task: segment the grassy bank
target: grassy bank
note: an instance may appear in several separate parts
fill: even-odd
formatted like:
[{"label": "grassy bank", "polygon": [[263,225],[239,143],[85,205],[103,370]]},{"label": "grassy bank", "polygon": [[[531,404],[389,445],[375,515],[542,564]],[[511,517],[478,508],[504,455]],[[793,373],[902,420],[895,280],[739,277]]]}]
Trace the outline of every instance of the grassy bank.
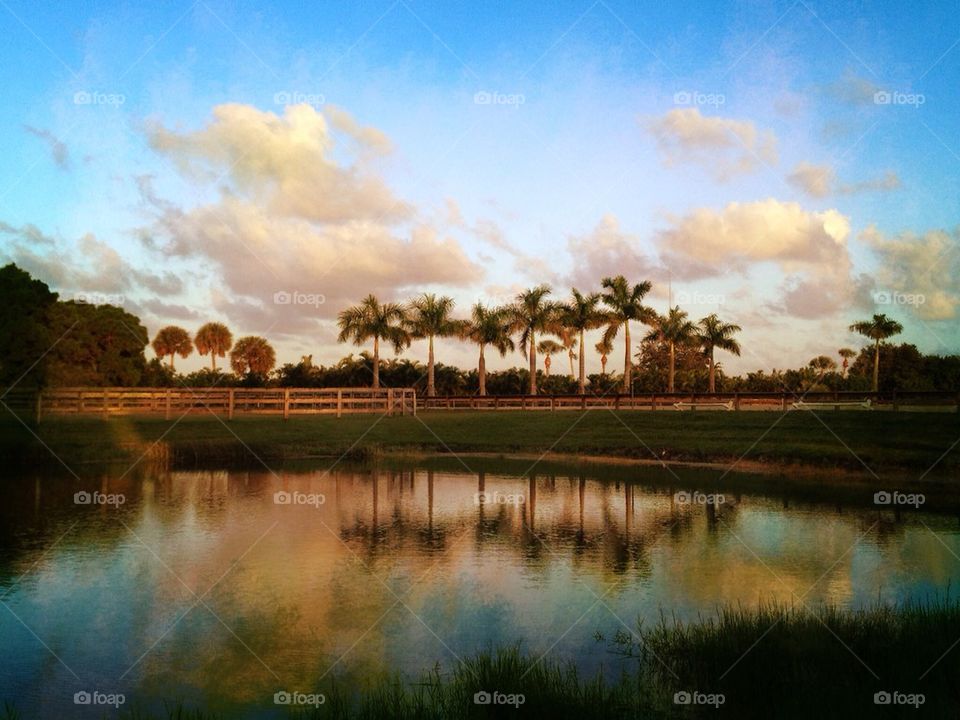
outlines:
[{"label": "grassy bank", "polygon": [[169,457],[179,466],[255,460],[252,453],[269,462],[307,456],[360,457],[386,452],[479,453],[551,453],[670,460],[794,464],[865,471],[864,463],[876,472],[900,468],[923,473],[941,458],[930,477],[950,477],[960,466],[960,449],[952,446],[960,435],[960,416],[955,414],[838,412],[811,413],[619,412],[595,410],[586,412],[432,412],[413,417],[350,416],[339,419],[328,416],[300,417],[286,421],[272,417],[235,419],[227,424],[209,415],[189,416],[174,422],[152,417],[82,418],[49,418],[31,432],[10,416],[0,421],[0,456],[7,462],[56,462],[54,454],[66,463],[136,460],[146,452]]},{"label": "grassy bank", "polygon": [[[348,687],[341,681],[326,682],[310,691],[324,693],[327,701],[314,711],[289,716],[307,718],[463,718],[512,717],[589,719],[594,718],[671,718],[698,717],[769,718],[954,717],[960,694],[954,679],[960,671],[960,651],[944,654],[960,633],[960,605],[942,600],[929,605],[910,604],[894,608],[878,607],[861,612],[769,606],[753,611],[728,609],[693,624],[681,625],[668,621],[611,639],[599,638],[615,654],[628,657],[627,669],[613,682],[581,677],[572,666],[510,648],[472,656],[447,673],[434,671],[411,683],[395,679],[370,680],[362,687]],[[486,691],[524,697],[520,706],[475,704],[475,694]],[[713,704],[679,704],[677,693],[698,693],[701,700],[713,695]],[[169,718],[213,718],[202,711],[177,708],[168,713]],[[891,705],[875,704],[876,693],[900,693]],[[129,710],[120,717],[147,719],[152,716]]]}]

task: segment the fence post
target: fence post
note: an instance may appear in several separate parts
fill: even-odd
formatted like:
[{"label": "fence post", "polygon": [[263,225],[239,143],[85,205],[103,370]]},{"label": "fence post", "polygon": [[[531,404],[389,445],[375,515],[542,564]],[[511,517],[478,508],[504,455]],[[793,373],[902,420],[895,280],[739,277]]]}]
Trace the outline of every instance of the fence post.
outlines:
[{"label": "fence post", "polygon": [[228,420],[232,420],[234,416],[235,398],[235,392],[233,387],[228,390]]},{"label": "fence post", "polygon": [[550,408],[551,412],[555,411],[555,398],[552,394],[550,397]]},{"label": "fence post", "polygon": [[393,388],[387,390],[387,415],[392,417],[394,413],[394,401]]},{"label": "fence post", "polygon": [[171,416],[171,389],[167,387],[165,395],[165,419],[169,420]]},{"label": "fence post", "polygon": [[651,396],[651,411],[655,411],[657,408],[657,396],[654,392]]},{"label": "fence post", "polygon": [[106,420],[109,415],[108,406],[109,396],[109,392],[107,388],[103,388],[102,409],[103,419]]},{"label": "fence post", "polygon": [[413,391],[412,396],[412,413],[415,417],[417,413],[417,406],[418,400],[417,396],[416,391]]},{"label": "fence post", "polygon": [[781,411],[786,411],[787,393],[782,393],[781,396]]},{"label": "fence post", "polygon": [[336,417],[340,418],[342,414],[342,389],[338,389],[336,399]]},{"label": "fence post", "polygon": [[290,389],[285,387],[283,398],[283,419],[285,420],[289,419],[290,399]]},{"label": "fence post", "polygon": [[739,392],[735,392],[734,395],[734,409],[738,411],[740,410],[740,396]]},{"label": "fence post", "polygon": [[892,405],[895,412],[899,410],[899,404],[897,398],[897,391],[893,389],[892,396]]}]

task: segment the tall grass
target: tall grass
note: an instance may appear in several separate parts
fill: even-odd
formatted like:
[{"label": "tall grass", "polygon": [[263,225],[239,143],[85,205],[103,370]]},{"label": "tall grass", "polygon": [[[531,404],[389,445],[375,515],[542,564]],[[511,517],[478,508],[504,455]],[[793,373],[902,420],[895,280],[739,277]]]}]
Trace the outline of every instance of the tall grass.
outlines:
[{"label": "tall grass", "polygon": [[[960,637],[960,603],[945,596],[926,603],[910,602],[894,607],[880,605],[860,611],[768,604],[755,609],[728,607],[690,623],[664,617],[652,627],[637,626],[636,631],[598,640],[607,644],[611,652],[634,661],[618,678],[582,677],[571,664],[526,654],[514,646],[474,655],[445,673],[436,668],[412,683],[397,677],[362,688],[347,687],[335,679],[314,690],[325,694],[326,703],[308,711],[291,711],[290,717],[311,720],[329,718],[408,720],[522,717],[588,720],[595,718],[782,718],[955,717],[960,704],[960,645],[950,648]],[[874,694],[882,691],[924,696],[923,705],[875,705]],[[722,694],[724,701],[718,706],[675,703],[675,692]],[[476,704],[473,697],[481,691],[524,696],[521,705]],[[167,710],[166,720],[209,720],[217,716],[176,706]],[[130,710],[119,716],[128,720],[155,720],[153,716]],[[22,717],[8,704],[4,720]]]}]

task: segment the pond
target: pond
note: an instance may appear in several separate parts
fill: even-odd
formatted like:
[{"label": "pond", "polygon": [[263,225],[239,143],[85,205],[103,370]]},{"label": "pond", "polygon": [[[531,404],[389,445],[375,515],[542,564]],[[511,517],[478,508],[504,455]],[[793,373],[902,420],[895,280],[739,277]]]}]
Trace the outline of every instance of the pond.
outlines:
[{"label": "pond", "polygon": [[[25,717],[101,717],[122,694],[125,707],[161,711],[165,701],[181,701],[237,717],[281,717],[285,708],[274,703],[275,692],[309,692],[332,678],[355,689],[396,672],[410,678],[492,646],[519,644],[526,651],[575,662],[585,673],[617,673],[625,660],[596,638],[666,618],[695,619],[731,602],[749,606],[768,601],[857,607],[941,594],[960,578],[960,532],[956,515],[907,505],[897,512],[873,505],[871,496],[843,501],[789,497],[771,477],[768,491],[716,489],[717,470],[553,468],[547,473],[478,469],[470,459],[461,466],[344,466],[328,469],[98,472],[78,480],[35,473],[8,478],[2,510],[0,702],[13,701]],[[91,693],[97,708],[74,704],[77,693]]]}]

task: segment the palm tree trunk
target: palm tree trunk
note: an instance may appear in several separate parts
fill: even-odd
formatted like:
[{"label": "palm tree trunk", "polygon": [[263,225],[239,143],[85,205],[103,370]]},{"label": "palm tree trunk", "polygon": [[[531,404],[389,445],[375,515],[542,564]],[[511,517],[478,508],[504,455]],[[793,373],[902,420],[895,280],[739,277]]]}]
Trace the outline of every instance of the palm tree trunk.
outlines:
[{"label": "palm tree trunk", "polygon": [[536,347],[534,334],[531,330],[529,340],[530,345],[529,356],[529,372],[530,376],[529,381],[529,395],[537,395],[536,372]]},{"label": "palm tree trunk", "polygon": [[175,359],[175,354],[171,352],[170,359],[170,368],[171,372],[175,371],[174,363]]},{"label": "palm tree trunk", "polygon": [[712,346],[709,352],[709,393],[715,393],[715,369],[714,354]]},{"label": "palm tree trunk", "polygon": [[211,350],[211,359],[212,369],[213,373],[216,373],[216,352],[213,350]]},{"label": "palm tree trunk", "polygon": [[545,370],[545,376],[548,377],[550,376],[550,370],[552,361],[550,355],[546,355],[544,360]]},{"label": "palm tree trunk", "polygon": [[574,353],[571,347],[568,351],[568,355],[570,371],[570,376],[573,377],[574,375]]},{"label": "palm tree trunk", "polygon": [[580,335],[580,345],[579,368],[579,375],[578,390],[579,394],[584,395],[585,393],[585,367],[584,336],[584,332],[581,328]]},{"label": "palm tree trunk", "polygon": [[625,356],[624,379],[623,390],[624,394],[629,394],[631,389],[631,373],[632,367],[630,355],[630,336],[629,321],[624,321],[625,335]]},{"label": "palm tree trunk", "polygon": [[874,365],[873,372],[873,392],[878,392],[879,368],[879,353],[880,341],[878,338],[875,343]]},{"label": "palm tree trunk", "polygon": [[379,388],[379,338],[374,336],[374,346],[373,369],[373,382],[372,386],[374,390]]},{"label": "palm tree trunk", "polygon": [[429,397],[434,397],[435,395],[434,353],[434,338],[432,334],[429,337],[428,364],[428,372],[427,395]]},{"label": "palm tree trunk", "polygon": [[668,391],[672,394],[675,390],[675,345],[672,340],[670,343],[670,359],[668,383]]},{"label": "palm tree trunk", "polygon": [[484,351],[484,345],[480,344],[480,352],[478,365],[479,387],[479,396],[486,396],[486,373]]}]

